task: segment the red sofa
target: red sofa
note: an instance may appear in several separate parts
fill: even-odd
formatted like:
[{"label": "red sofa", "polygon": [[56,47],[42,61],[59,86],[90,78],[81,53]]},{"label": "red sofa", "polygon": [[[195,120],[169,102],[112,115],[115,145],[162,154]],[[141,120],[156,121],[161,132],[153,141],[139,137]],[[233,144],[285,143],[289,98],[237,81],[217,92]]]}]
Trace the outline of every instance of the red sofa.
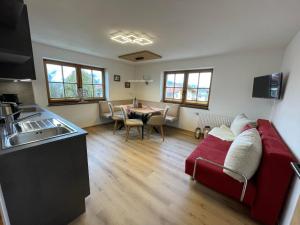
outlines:
[{"label": "red sofa", "polygon": [[[252,218],[266,225],[273,225],[277,224],[281,210],[283,206],[293,173],[289,163],[295,159],[277,132],[270,122],[266,120],[258,120],[258,130],[262,138],[263,150],[263,156],[258,171],[248,182],[244,198],[242,203],[249,207]],[[195,176],[195,180],[214,190],[237,200],[240,200],[243,184],[237,181],[224,173],[222,168],[205,161],[197,161]],[[209,134],[197,147],[186,160],[185,171],[188,175],[193,176],[195,161],[196,158],[201,157],[222,165],[224,165],[225,158],[231,144],[231,142],[223,141]]]}]

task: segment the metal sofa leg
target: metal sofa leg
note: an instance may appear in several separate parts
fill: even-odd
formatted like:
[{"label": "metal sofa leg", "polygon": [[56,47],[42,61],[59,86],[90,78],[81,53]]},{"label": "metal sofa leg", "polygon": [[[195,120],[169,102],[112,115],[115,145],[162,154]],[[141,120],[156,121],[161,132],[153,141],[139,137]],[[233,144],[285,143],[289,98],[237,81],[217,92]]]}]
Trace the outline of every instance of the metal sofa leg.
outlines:
[{"label": "metal sofa leg", "polygon": [[245,195],[248,182],[247,177],[242,174],[239,172],[226,167],[218,163],[216,163],[210,160],[200,157],[196,158],[195,160],[193,173],[192,180],[195,180],[196,173],[197,167],[197,161],[200,160],[204,161],[218,167],[225,169],[242,177],[244,181],[244,182],[240,198],[240,202],[243,202]]}]

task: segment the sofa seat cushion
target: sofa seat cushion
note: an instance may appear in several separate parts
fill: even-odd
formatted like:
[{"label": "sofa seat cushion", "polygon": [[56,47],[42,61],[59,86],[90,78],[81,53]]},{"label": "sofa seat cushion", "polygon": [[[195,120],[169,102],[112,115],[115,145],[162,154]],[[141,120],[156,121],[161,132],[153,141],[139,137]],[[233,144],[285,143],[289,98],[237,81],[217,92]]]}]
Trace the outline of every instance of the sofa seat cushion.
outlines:
[{"label": "sofa seat cushion", "polygon": [[173,122],[177,120],[177,118],[172,116],[168,116],[167,114],[166,119],[166,121],[169,122]]},{"label": "sofa seat cushion", "polygon": [[[223,169],[203,161],[198,161],[195,179],[206,186],[235,199],[239,201],[242,192],[243,184],[223,173]],[[186,173],[192,176],[193,172],[195,159],[200,156],[206,159],[213,161],[222,165],[224,165],[225,158],[232,142],[224,141],[208,134],[208,137],[204,139],[190,155],[186,160],[185,169]],[[255,185],[253,180],[249,180],[247,187],[245,196],[244,201],[245,204],[251,206],[254,202],[256,191]]]}]

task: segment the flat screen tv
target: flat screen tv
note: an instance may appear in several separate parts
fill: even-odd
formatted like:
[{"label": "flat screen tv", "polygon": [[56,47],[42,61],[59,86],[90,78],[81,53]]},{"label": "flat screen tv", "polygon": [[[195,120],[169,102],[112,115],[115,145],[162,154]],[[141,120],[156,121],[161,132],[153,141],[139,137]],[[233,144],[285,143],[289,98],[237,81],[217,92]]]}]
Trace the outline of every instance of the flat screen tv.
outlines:
[{"label": "flat screen tv", "polygon": [[253,88],[252,97],[257,98],[279,99],[280,99],[281,95],[282,79],[282,73],[274,73],[274,74],[257,77],[254,78]]}]

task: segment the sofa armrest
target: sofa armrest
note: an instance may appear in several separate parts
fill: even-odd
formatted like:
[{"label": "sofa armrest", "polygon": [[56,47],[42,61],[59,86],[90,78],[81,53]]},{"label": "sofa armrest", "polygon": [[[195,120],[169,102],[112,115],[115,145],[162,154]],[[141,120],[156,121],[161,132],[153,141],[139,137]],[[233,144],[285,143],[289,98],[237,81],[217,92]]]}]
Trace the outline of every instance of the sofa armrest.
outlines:
[{"label": "sofa armrest", "polygon": [[195,159],[193,174],[193,180],[195,180],[196,171],[197,165],[197,161],[201,160],[218,167],[222,168],[238,175],[242,177],[244,181],[244,183],[240,199],[240,200],[242,203],[245,195],[247,184],[248,180],[247,180],[246,176],[245,176],[239,172],[226,167],[220,164],[204,158],[203,157],[199,157]]},{"label": "sofa armrest", "polygon": [[[257,177],[257,185],[256,198],[252,207],[251,208],[251,216],[258,220],[260,222],[267,225],[273,225],[277,224],[280,217],[280,214],[284,205],[286,197],[288,194],[290,183],[294,174],[292,169],[290,163],[293,159],[283,155],[275,154],[270,154],[266,153],[262,160]],[[275,142],[275,143],[279,145],[281,143]]]}]

